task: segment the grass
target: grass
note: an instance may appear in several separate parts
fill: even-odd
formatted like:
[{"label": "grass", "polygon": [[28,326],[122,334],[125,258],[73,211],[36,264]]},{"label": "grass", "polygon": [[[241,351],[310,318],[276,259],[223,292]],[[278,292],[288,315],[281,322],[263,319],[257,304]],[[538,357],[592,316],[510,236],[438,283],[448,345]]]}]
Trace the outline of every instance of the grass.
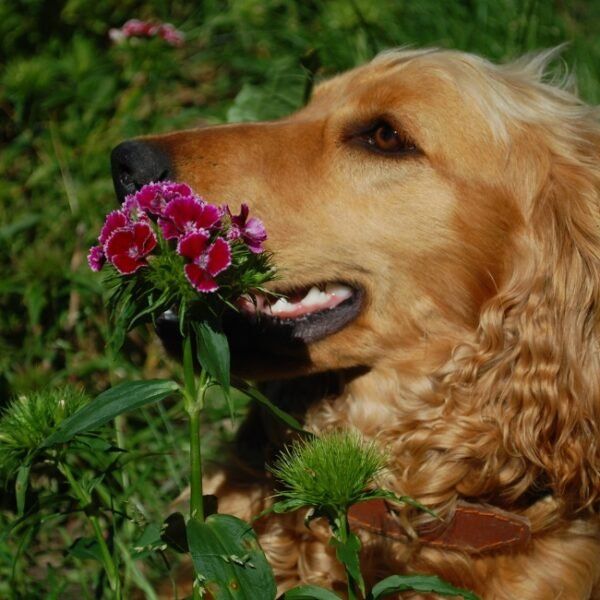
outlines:
[{"label": "grass", "polygon": [[[578,73],[581,95],[591,103],[600,102],[600,4],[585,1],[549,2],[538,0],[424,0],[417,2],[382,0],[237,0],[205,2],[117,0],[14,0],[0,4],[0,138],[3,142],[0,168],[0,408],[9,398],[69,383],[82,386],[92,395],[124,379],[165,376],[178,367],[168,363],[149,328],[132,333],[120,355],[109,359],[105,352],[108,330],[104,292],[97,277],[88,270],[85,258],[105,213],[115,205],[108,160],[111,147],[132,136],[208,123],[275,118],[300,107],[313,82],[368,60],[382,49],[402,45],[431,45],[468,50],[496,60],[508,60],[528,51],[569,42],[563,60]],[[166,404],[128,416],[120,435],[127,449],[128,485],[115,473],[103,492],[128,503],[140,524],[160,521],[167,515],[168,505],[186,485],[186,471],[177,451],[186,445],[180,406]],[[11,538],[0,537],[0,598],[93,598],[99,583],[95,563],[62,549],[76,540],[68,498],[60,508],[63,513],[48,522],[34,522],[23,527],[20,546]],[[170,48],[159,40],[113,46],[106,31],[133,17],[172,21],[188,38],[183,48]],[[232,434],[224,405],[214,407],[205,445],[215,457],[217,441]],[[130,588],[165,570],[161,564],[132,562],[126,568]],[[11,487],[1,496],[0,529],[15,518]],[[84,474],[106,465],[101,457],[87,456],[78,464]],[[134,541],[141,528],[123,527],[118,543]]]}]

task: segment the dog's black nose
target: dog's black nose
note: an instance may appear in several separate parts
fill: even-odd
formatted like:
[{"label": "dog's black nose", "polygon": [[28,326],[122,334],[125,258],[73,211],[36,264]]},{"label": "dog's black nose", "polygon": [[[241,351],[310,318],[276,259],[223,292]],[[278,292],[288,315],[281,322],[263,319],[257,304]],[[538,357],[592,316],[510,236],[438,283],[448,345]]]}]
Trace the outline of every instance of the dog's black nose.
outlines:
[{"label": "dog's black nose", "polygon": [[121,199],[139,189],[145,184],[170,178],[172,174],[169,157],[162,149],[148,142],[134,140],[124,142],[115,147],[111,154],[111,166],[114,185],[117,195]]}]

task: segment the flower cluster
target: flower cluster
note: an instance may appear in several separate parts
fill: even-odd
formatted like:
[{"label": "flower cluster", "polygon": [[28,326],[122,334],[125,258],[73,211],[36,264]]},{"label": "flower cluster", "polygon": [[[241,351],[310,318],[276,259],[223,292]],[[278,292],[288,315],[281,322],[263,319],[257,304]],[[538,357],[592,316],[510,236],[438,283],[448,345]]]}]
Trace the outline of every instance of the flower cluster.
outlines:
[{"label": "flower cluster", "polygon": [[141,37],[159,37],[172,46],[179,46],[183,45],[185,38],[184,34],[169,23],[155,23],[148,21],[143,21],[136,19],[130,19],[120,28],[111,28],[109,31],[109,37],[114,43],[119,43],[128,38]]},{"label": "flower cluster", "polygon": [[121,275],[129,275],[148,265],[148,257],[154,250],[160,250],[159,235],[166,243],[172,241],[177,254],[186,260],[183,269],[188,282],[199,292],[215,292],[219,287],[215,277],[232,265],[232,245],[245,246],[250,253],[259,254],[263,252],[262,244],[266,239],[266,231],[261,221],[254,217],[248,218],[249,210],[247,205],[243,204],[239,215],[233,215],[228,205],[221,207],[208,203],[194,193],[188,185],[174,182],[161,182],[146,184],[137,192],[126,197],[120,209],[108,214],[98,237],[99,244],[91,248],[88,257],[89,267],[98,272],[108,260]]}]

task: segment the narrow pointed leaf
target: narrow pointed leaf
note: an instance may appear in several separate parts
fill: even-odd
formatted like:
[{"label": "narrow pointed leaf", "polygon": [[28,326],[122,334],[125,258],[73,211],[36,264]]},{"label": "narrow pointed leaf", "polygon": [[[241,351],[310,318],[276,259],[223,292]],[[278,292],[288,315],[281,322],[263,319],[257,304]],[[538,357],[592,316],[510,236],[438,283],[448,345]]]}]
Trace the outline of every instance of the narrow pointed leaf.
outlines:
[{"label": "narrow pointed leaf", "polygon": [[216,514],[207,518],[204,523],[191,518],[187,525],[187,539],[196,572],[201,579],[202,585],[214,600],[274,600],[276,596],[276,585],[272,571],[258,542],[256,535],[249,524],[231,515]]},{"label": "narrow pointed leaf", "polygon": [[331,538],[330,544],[335,547],[338,560],[345,566],[348,573],[357,584],[364,597],[365,594],[365,585],[360,568],[360,560],[359,558],[361,546],[360,540],[356,534],[350,533],[345,543],[335,538]]},{"label": "narrow pointed leaf", "polygon": [[406,591],[415,591],[429,593],[435,593],[452,597],[460,597],[466,600],[479,600],[478,596],[472,592],[456,587],[436,576],[424,575],[393,575],[381,581],[372,588],[372,596],[373,600],[377,600],[389,594]]},{"label": "narrow pointed leaf", "polygon": [[330,590],[314,585],[304,585],[292,589],[284,593],[282,597],[283,600],[341,600],[339,596]]},{"label": "narrow pointed leaf", "polygon": [[309,436],[313,436],[313,434],[303,429],[302,425],[293,417],[275,405],[263,394],[258,390],[247,383],[242,381],[236,381],[236,387],[251,398],[267,408],[271,413],[284,423],[294,430]]},{"label": "narrow pointed leaf", "polygon": [[80,559],[91,559],[102,563],[103,559],[102,553],[99,545],[96,539],[92,537],[81,537],[76,539],[74,543],[68,548],[68,553]]},{"label": "narrow pointed leaf", "polygon": [[170,380],[147,380],[123,383],[107,390],[98,396],[67,419],[41,444],[41,448],[67,442],[75,436],[82,433],[91,431],[103,425],[119,415],[131,410],[162,400],[179,389],[178,384]]},{"label": "narrow pointed leaf", "polygon": [[19,467],[17,474],[15,485],[17,512],[17,517],[23,517],[25,506],[25,499],[29,481],[29,476],[31,465],[29,464],[24,464]]},{"label": "narrow pointed leaf", "polygon": [[202,367],[222,386],[225,393],[228,393],[230,385],[230,355],[228,342],[225,335],[216,324],[205,321],[194,322],[193,327],[196,333],[197,339],[197,351],[198,359]]},{"label": "narrow pointed leaf", "polygon": [[382,499],[394,502],[407,504],[429,514],[434,517],[439,518],[439,516],[433,511],[421,503],[409,496],[400,496],[389,490],[375,489],[366,493],[361,497],[361,501],[372,499]]},{"label": "narrow pointed leaf", "polygon": [[154,552],[165,548],[166,544],[161,537],[161,527],[153,523],[149,523],[145,528],[141,536],[133,545],[133,547],[130,551],[132,558],[140,559],[150,555]]}]

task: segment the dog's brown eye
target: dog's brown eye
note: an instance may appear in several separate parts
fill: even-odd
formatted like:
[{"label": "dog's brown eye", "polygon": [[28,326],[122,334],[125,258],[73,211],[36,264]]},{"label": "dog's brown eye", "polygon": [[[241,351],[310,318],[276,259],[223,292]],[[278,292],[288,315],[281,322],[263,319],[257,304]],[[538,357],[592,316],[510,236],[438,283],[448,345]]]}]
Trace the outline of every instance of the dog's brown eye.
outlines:
[{"label": "dog's brown eye", "polygon": [[402,148],[402,140],[397,131],[387,125],[380,125],[375,131],[373,135],[373,142],[381,151],[392,152]]},{"label": "dog's brown eye", "polygon": [[418,151],[416,146],[404,133],[399,131],[391,125],[385,122],[380,122],[371,127],[365,132],[357,136],[361,143],[365,145],[370,149],[380,154],[393,155],[409,154]]}]

